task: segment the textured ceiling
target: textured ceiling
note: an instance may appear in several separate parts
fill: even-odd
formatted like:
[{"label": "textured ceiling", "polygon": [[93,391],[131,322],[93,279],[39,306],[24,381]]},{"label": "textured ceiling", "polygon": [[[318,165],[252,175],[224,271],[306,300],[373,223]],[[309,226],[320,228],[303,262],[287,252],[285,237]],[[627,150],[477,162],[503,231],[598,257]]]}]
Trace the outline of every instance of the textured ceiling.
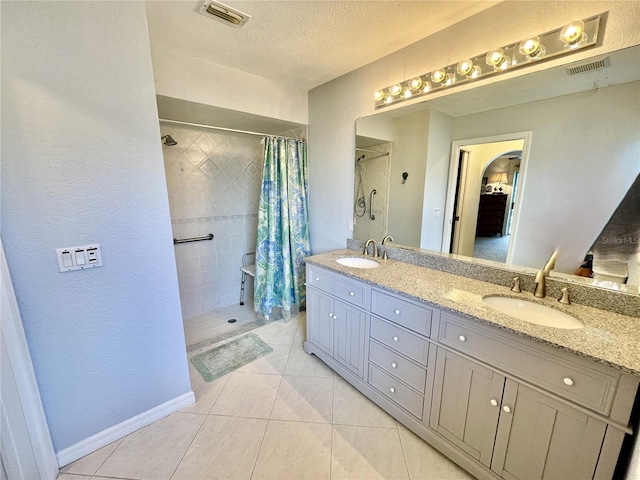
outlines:
[{"label": "textured ceiling", "polygon": [[240,29],[225,25],[198,13],[201,2],[193,0],[146,2],[151,45],[155,53],[170,55],[172,51],[190,55],[215,63],[307,90],[331,80],[402,48],[494,5],[497,1],[313,1],[309,0],[289,1],[225,1],[226,4],[252,16],[251,20]]}]

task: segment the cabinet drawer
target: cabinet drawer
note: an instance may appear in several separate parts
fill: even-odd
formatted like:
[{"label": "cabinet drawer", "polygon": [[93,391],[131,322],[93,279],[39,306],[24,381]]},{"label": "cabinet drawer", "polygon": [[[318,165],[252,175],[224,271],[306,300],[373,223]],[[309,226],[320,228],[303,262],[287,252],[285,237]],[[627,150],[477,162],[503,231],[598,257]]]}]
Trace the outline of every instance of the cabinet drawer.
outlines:
[{"label": "cabinet drawer", "polygon": [[344,301],[360,307],[365,307],[366,303],[366,287],[355,280],[350,281],[341,276],[332,274],[314,266],[310,266],[308,270],[308,274],[306,280],[307,284],[324,291]]},{"label": "cabinet drawer", "polygon": [[370,340],[369,360],[388,373],[400,379],[420,392],[424,392],[426,381],[426,371],[424,367],[418,366],[397,353],[385,347],[374,340]]},{"label": "cabinet drawer", "polygon": [[619,377],[612,372],[607,372],[605,367],[589,361],[580,362],[561,357],[559,354],[549,352],[542,346],[527,345],[522,341],[505,332],[494,332],[480,326],[470,325],[465,320],[444,314],[441,316],[440,337],[441,343],[489,363],[495,367],[517,376],[547,390],[605,415],[609,413]]},{"label": "cabinet drawer", "polygon": [[432,311],[428,308],[415,305],[409,302],[381,292],[374,290],[372,292],[371,311],[379,316],[401,325],[420,334],[428,337],[430,336]]},{"label": "cabinet drawer", "polygon": [[427,340],[421,338],[389,322],[372,316],[371,319],[371,331],[370,336],[381,343],[423,365],[427,366],[429,344]]},{"label": "cabinet drawer", "polygon": [[370,363],[369,366],[369,374],[368,383],[385,396],[418,418],[422,418],[423,405],[424,401],[424,397],[409,388],[393,377],[389,375]]}]

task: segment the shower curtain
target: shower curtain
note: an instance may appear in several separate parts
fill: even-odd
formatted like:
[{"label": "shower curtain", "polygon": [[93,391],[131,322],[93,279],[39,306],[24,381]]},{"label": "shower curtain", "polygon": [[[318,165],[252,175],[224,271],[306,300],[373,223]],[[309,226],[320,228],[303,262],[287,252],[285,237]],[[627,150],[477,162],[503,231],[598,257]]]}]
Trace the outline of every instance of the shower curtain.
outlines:
[{"label": "shower curtain", "polygon": [[305,280],[304,259],[310,252],[308,222],[308,191],[306,145],[304,141],[274,137],[266,137],[264,141],[264,154],[263,177],[259,204],[254,289],[254,310],[268,318],[274,308],[281,309],[283,317],[288,318],[292,305],[303,306],[305,299]]}]

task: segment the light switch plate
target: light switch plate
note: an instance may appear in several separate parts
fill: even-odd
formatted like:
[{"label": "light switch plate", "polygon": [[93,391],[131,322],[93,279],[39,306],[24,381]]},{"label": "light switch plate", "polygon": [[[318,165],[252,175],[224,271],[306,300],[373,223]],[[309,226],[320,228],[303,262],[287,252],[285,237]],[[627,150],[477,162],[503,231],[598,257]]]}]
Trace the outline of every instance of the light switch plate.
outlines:
[{"label": "light switch plate", "polygon": [[60,273],[64,272],[77,270],[88,269],[102,266],[102,260],[100,246],[99,244],[92,244],[83,246],[59,248],[55,249]]}]

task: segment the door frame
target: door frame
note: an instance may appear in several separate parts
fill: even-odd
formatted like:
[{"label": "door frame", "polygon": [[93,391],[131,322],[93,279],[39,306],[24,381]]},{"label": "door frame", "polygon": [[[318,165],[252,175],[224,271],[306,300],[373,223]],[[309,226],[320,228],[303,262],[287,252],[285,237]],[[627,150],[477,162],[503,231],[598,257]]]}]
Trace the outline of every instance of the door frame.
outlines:
[{"label": "door frame", "polygon": [[451,244],[453,213],[455,209],[456,181],[458,174],[460,152],[466,147],[472,145],[519,140],[523,140],[522,157],[520,164],[519,187],[516,193],[515,206],[513,213],[512,232],[507,253],[506,264],[511,264],[517,238],[522,196],[524,189],[528,162],[533,134],[532,131],[525,131],[453,141],[451,149],[445,211],[445,221],[441,247],[442,252],[448,253]]}]

